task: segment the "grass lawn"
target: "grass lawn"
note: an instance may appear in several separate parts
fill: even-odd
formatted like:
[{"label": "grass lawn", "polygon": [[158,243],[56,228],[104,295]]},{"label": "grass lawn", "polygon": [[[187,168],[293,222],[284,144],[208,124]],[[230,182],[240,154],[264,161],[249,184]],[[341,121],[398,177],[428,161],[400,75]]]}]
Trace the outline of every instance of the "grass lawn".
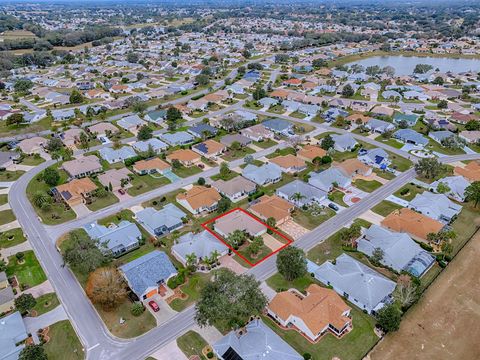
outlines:
[{"label": "grass lawn", "polygon": [[407,159],[387,151],[387,152],[392,163],[392,168],[402,172],[407,170],[411,168],[414,164],[409,160]]},{"label": "grass lawn", "polygon": [[131,187],[127,189],[127,193],[132,196],[136,196],[151,190],[158,188],[171,182],[167,178],[163,176],[155,177],[148,175],[136,175],[131,182]]},{"label": "grass lawn", "polygon": [[24,252],[24,258],[21,264],[19,264],[14,254],[8,258],[8,264],[6,270],[7,276],[10,277],[15,275],[17,277],[19,284],[27,285],[28,287],[32,287],[36,285],[40,284],[47,280],[47,278],[36,257],[35,256],[34,252],[32,250]]},{"label": "grass lawn", "polygon": [[453,254],[456,254],[467,241],[473,236],[480,226],[480,208],[474,208],[473,203],[472,202],[462,204],[463,208],[461,212],[453,223],[452,227],[457,236],[452,242],[453,248]]},{"label": "grass lawn", "polygon": [[266,140],[255,142],[253,142],[254,145],[259,147],[263,149],[266,149],[278,144],[274,140],[270,139],[266,139]]},{"label": "grass lawn", "polygon": [[267,285],[277,292],[285,291],[291,288],[294,288],[303,293],[305,292],[306,288],[310,285],[315,283],[320,284],[317,280],[309,274],[291,281],[286,280],[281,274],[277,272],[277,273],[266,280]]},{"label": "grass lawn", "polygon": [[247,147],[243,147],[239,150],[235,150],[237,151],[231,149],[227,150],[221,157],[225,160],[228,161],[232,161],[247,156],[247,155],[255,153],[255,150],[251,149],[250,147],[246,146]]},{"label": "grass lawn", "polygon": [[261,260],[272,253],[271,249],[265,245],[261,246],[261,247],[257,255],[256,254],[254,258],[249,252],[247,243],[246,245],[245,243],[244,248],[240,248],[238,251],[242,256],[253,264]]},{"label": "grass lawn", "polygon": [[371,210],[376,213],[385,217],[395,210],[403,208],[401,206],[387,200],[384,200],[372,208]]},{"label": "grass lawn", "polygon": [[[236,172],[232,170],[230,170],[229,174],[222,180],[226,181],[230,180],[240,175]],[[221,179],[221,178],[220,174],[218,174],[210,177],[211,179],[215,181]]]},{"label": "grass lawn", "polygon": [[333,192],[328,195],[328,199],[342,206],[347,207],[349,206],[343,201],[343,197],[346,195],[342,192],[337,190],[334,190]]},{"label": "grass lawn", "polygon": [[203,170],[196,166],[184,167],[186,166],[182,166],[178,168],[173,168],[172,171],[174,173],[178,176],[184,178],[203,172],[201,171]]},{"label": "grass lawn", "polygon": [[387,180],[391,180],[395,178],[396,177],[395,174],[391,173],[392,172],[384,171],[379,169],[375,169],[374,172],[376,175]]},{"label": "grass lawn", "polygon": [[49,328],[48,336],[50,339],[48,343],[43,345],[49,360],[80,360],[85,358],[85,356],[82,345],[77,336],[72,326],[68,320],[64,320],[51,325]]},{"label": "grass lawn", "polygon": [[0,205],[3,205],[7,203],[8,201],[8,194],[0,194]]},{"label": "grass lawn", "polygon": [[327,207],[321,210],[320,214],[314,214],[313,216],[310,210],[305,210],[296,208],[292,215],[294,221],[300,225],[310,230],[314,229],[327,220],[332,217],[337,213],[331,209]]},{"label": "grass lawn", "polygon": [[293,112],[289,115],[289,116],[300,119],[304,119],[306,116],[306,115],[297,111]]},{"label": "grass lawn", "polygon": [[336,357],[343,360],[355,360],[362,359],[367,353],[379,340],[373,331],[376,323],[375,319],[364,313],[350,304],[352,308],[351,312],[353,328],[350,332],[339,339],[331,334],[327,334],[316,344],[312,344],[296,331],[292,330],[284,330],[277,326],[271,318],[264,316],[262,320],[269,326],[284,340],[288,343],[300,354],[309,353],[312,355],[312,359],[318,360],[325,359],[332,359]]},{"label": "grass lawn", "polygon": [[443,154],[450,155],[454,155],[465,154],[465,151],[462,149],[452,149],[445,147],[433,140],[430,140],[426,147],[424,149],[429,150]]},{"label": "grass lawn", "polygon": [[387,145],[391,146],[395,148],[400,149],[404,146],[404,144],[392,138],[385,140],[380,136],[376,140],[381,142]]},{"label": "grass lawn", "polygon": [[333,161],[340,162],[342,162],[348,159],[357,158],[358,154],[358,151],[356,150],[352,151],[347,151],[343,152],[335,151],[333,152],[332,157]]},{"label": "grass lawn", "polygon": [[278,149],[277,149],[272,153],[266,156],[266,157],[270,159],[274,158],[278,156],[283,156],[291,154],[291,155],[295,155],[295,149],[294,149],[290,147],[286,147],[288,148]]},{"label": "grass lawn", "polygon": [[426,178],[422,175],[418,175],[417,173],[417,179],[426,183],[429,184],[437,180],[444,178],[444,177],[453,175],[454,166],[450,165],[447,164],[443,166],[442,167],[439,172],[438,175],[433,178],[429,178],[429,179]]},{"label": "grass lawn", "polygon": [[353,184],[355,187],[363,191],[370,193],[376,190],[382,186],[380,182],[376,180],[368,181],[361,179],[357,179]]},{"label": "grass lawn", "polygon": [[268,109],[267,108],[267,112],[277,114],[282,114],[286,111],[284,107],[281,105],[277,105],[273,106]]},{"label": "grass lawn", "polygon": [[22,159],[21,164],[24,165],[32,166],[36,166],[44,162],[45,161],[42,157],[33,155],[34,156],[26,156]]},{"label": "grass lawn", "polygon": [[116,203],[119,201],[117,197],[111,192],[107,192],[107,196],[103,197],[92,197],[92,203],[87,205],[86,206],[92,211],[96,211]]},{"label": "grass lawn", "polygon": [[134,215],[133,212],[127,209],[125,209],[115,214],[98,220],[98,223],[101,225],[107,226],[112,223],[117,224],[124,220],[132,221]]},{"label": "grass lawn", "polygon": [[200,359],[205,359],[202,353],[203,348],[205,348],[208,344],[198,333],[190,330],[176,340],[177,344],[180,349],[185,355],[188,359],[195,355],[199,356]]},{"label": "grass lawn", "polygon": [[4,181],[8,182],[10,181],[14,181],[21,177],[25,172],[20,170],[14,171],[9,171],[3,170],[5,171],[0,171],[0,181]]},{"label": "grass lawn", "polygon": [[55,308],[60,304],[58,299],[55,293],[48,293],[36,298],[37,303],[33,309],[37,314],[37,316],[41,315]]},{"label": "grass lawn", "polygon": [[[409,201],[413,200],[414,197],[418,194],[420,194],[424,192],[423,188],[419,186],[414,184],[408,183],[396,192],[395,191],[394,195],[404,200]],[[403,196],[402,193],[406,191],[403,189],[408,189],[408,193],[407,191]]]},{"label": "grass lawn", "polygon": [[[138,317],[132,315],[130,310],[131,310],[132,303],[127,298],[126,300],[113,311],[108,312],[103,310],[101,307],[95,305],[96,308],[108,329],[115,336],[122,338],[131,338],[139,336],[147,332],[156,326],[156,319],[147,309]],[[119,321],[121,317],[126,321],[121,325]]]},{"label": "grass lawn", "polygon": [[6,248],[14,246],[26,241],[26,239],[21,228],[18,228],[10,230],[0,233],[0,248]]},{"label": "grass lawn", "polygon": [[0,211],[0,225],[8,224],[9,223],[15,220],[16,220],[14,213],[13,214],[12,210],[3,210],[5,211]]},{"label": "grass lawn", "polygon": [[170,303],[170,307],[174,310],[179,312],[183,310],[197,301],[200,295],[201,290],[203,289],[209,280],[212,274],[199,273],[195,273],[189,277],[188,282],[181,286],[180,288],[184,294],[188,295],[188,298],[184,300],[176,299]]}]

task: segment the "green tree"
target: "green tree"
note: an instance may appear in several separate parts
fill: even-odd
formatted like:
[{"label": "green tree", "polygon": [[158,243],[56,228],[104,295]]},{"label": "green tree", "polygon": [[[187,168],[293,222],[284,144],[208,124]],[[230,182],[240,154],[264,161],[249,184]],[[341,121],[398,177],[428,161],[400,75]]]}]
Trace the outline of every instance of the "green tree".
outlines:
[{"label": "green tree", "polygon": [[371,255],[372,260],[376,263],[381,263],[384,258],[384,251],[380,248],[375,248],[372,253],[372,257]]},{"label": "green tree", "polygon": [[253,99],[257,101],[265,97],[266,97],[266,92],[261,85],[258,85],[255,89],[252,95],[253,95]]},{"label": "green tree", "polygon": [[201,177],[199,177],[197,181],[197,184],[201,186],[205,185],[206,181],[205,178]]},{"label": "green tree", "polygon": [[132,315],[137,317],[143,314],[145,310],[145,306],[142,303],[137,301],[138,302],[134,302],[131,307],[131,313]]},{"label": "green tree", "polygon": [[16,308],[20,313],[24,314],[26,313],[33,308],[34,308],[37,302],[36,301],[32,294],[28,293],[23,293],[15,299],[14,303]]},{"label": "green tree", "polygon": [[220,166],[219,174],[221,178],[221,179],[226,180],[230,174],[231,171],[230,170],[227,162],[222,162]]},{"label": "green tree", "polygon": [[322,140],[320,146],[323,150],[329,150],[329,149],[334,147],[335,143],[335,142],[330,134],[327,134]]},{"label": "green tree", "polygon": [[379,325],[384,331],[389,332],[397,331],[399,329],[402,315],[402,312],[396,304],[389,304],[384,307],[378,311],[376,317]]},{"label": "green tree", "polygon": [[32,344],[34,345],[29,345],[25,346],[21,351],[18,358],[20,360],[48,360],[46,353],[42,345],[38,345]]},{"label": "green tree", "polygon": [[444,84],[444,80],[441,76],[437,76],[437,78],[436,76],[432,83],[436,85],[442,85]]},{"label": "green tree", "polygon": [[14,88],[15,92],[23,93],[27,92],[33,87],[33,83],[31,80],[25,79],[20,79],[14,84]]},{"label": "green tree", "polygon": [[475,181],[469,185],[465,190],[465,194],[467,201],[474,201],[474,205],[475,209],[480,201],[480,181]]},{"label": "green tree", "polygon": [[347,97],[352,97],[355,93],[355,92],[353,88],[350,84],[347,84],[343,87],[342,92],[342,96]]},{"label": "green tree", "polygon": [[283,249],[278,253],[276,263],[278,271],[287,281],[292,281],[303,276],[307,273],[307,263],[304,251],[303,250],[293,246],[290,246]]},{"label": "green tree", "polygon": [[47,206],[51,205],[52,201],[51,197],[46,192],[39,190],[37,190],[33,195],[33,204],[37,207],[45,210],[45,206]]},{"label": "green tree", "polygon": [[142,101],[135,101],[131,106],[132,110],[136,113],[142,113],[146,111],[148,107],[147,103],[146,103]]},{"label": "green tree", "polygon": [[82,149],[88,149],[90,148],[90,144],[88,135],[84,132],[82,131],[79,136],[79,140],[80,146]]},{"label": "green tree", "polygon": [[84,275],[88,274],[97,268],[107,263],[109,259],[104,255],[97,245],[97,243],[86,235],[74,231],[70,233],[68,241],[68,247],[64,253],[63,257],[65,262],[74,270]]},{"label": "green tree", "polygon": [[137,135],[137,139],[140,141],[142,141],[150,139],[153,137],[153,129],[151,129],[148,125],[144,125],[139,128]]},{"label": "green tree", "polygon": [[196,305],[196,310],[195,319],[198,325],[203,326],[212,326],[220,323],[225,324],[231,328],[237,328],[245,325],[250,317],[260,315],[267,304],[267,299],[260,289],[260,282],[255,279],[252,275],[238,275],[227,269],[222,269],[215,273],[213,281],[209,282],[201,291],[200,298]]},{"label": "green tree", "polygon": [[208,76],[204,74],[200,74],[195,77],[195,81],[201,86],[205,86],[208,85],[210,81]]},{"label": "green tree", "polygon": [[444,182],[440,182],[437,186],[436,191],[441,194],[449,193],[451,190],[449,186]]},{"label": "green tree", "polygon": [[126,289],[126,284],[123,277],[115,267],[101,267],[90,273],[85,288],[86,295],[92,300],[92,302],[100,305],[103,309],[107,311],[115,309],[122,301],[126,299],[127,292]]},{"label": "green tree", "polygon": [[220,214],[224,213],[225,212],[230,208],[231,204],[231,200],[226,197],[222,197],[218,202],[217,208],[217,212]]},{"label": "green tree", "polygon": [[69,99],[70,103],[73,104],[79,104],[84,102],[84,98],[82,94],[76,89],[74,89],[71,93]]},{"label": "green tree", "polygon": [[52,187],[57,186],[59,182],[60,178],[60,174],[59,173],[56,169],[52,168],[46,168],[43,172],[42,177],[43,181],[48,185]]},{"label": "green tree", "polygon": [[469,131],[473,131],[480,130],[480,121],[474,120],[469,120],[465,125],[465,129]]},{"label": "green tree", "polygon": [[437,158],[422,158],[416,163],[414,168],[418,175],[420,175],[427,179],[433,179],[435,178],[444,171],[445,166],[440,163]]},{"label": "green tree", "polygon": [[227,241],[232,247],[237,248],[242,245],[243,245],[247,238],[245,232],[241,230],[234,230],[233,232],[228,235]]},{"label": "green tree", "polygon": [[446,109],[448,106],[448,102],[445,100],[440,100],[437,105],[437,108],[440,109]]},{"label": "green tree", "polygon": [[6,125],[9,126],[13,125],[17,126],[23,123],[24,121],[24,115],[21,113],[14,113],[8,117],[6,121]]},{"label": "green tree", "polygon": [[63,149],[63,143],[61,139],[57,137],[52,137],[47,143],[46,147],[47,151],[52,152],[57,152]]}]

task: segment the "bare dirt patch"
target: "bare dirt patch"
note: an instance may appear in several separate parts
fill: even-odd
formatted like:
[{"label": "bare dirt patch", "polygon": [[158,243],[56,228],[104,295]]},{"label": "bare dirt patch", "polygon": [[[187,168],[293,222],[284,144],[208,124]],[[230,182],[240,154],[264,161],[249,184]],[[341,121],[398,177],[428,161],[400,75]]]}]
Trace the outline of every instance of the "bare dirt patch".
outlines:
[{"label": "bare dirt patch", "polygon": [[480,359],[480,348],[479,344],[480,332],[480,288],[479,284],[480,272],[480,232],[479,231],[459,253],[447,268],[439,276],[423,295],[421,300],[408,312],[403,320],[399,332],[387,336],[376,347],[370,355],[371,360],[390,359],[400,360],[408,359]]}]

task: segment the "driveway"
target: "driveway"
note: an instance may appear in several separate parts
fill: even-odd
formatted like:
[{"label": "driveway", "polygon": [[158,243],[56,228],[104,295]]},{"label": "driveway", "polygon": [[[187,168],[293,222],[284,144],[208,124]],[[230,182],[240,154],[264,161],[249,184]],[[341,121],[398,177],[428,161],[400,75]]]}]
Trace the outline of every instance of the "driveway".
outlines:
[{"label": "driveway", "polygon": [[54,309],[44,314],[37,317],[25,317],[24,322],[28,333],[31,333],[35,343],[39,344],[39,340],[37,335],[37,331],[44,328],[63,320],[67,320],[68,318],[61,304]]},{"label": "driveway", "polygon": [[[144,301],[144,304],[148,310],[155,318],[157,322],[157,326],[158,326],[166,322],[172,318],[178,312],[174,311],[158,294]],[[148,304],[150,300],[154,300],[156,302],[160,309],[158,312],[154,312]]]},{"label": "driveway", "polygon": [[271,249],[272,251],[273,252],[274,252],[283,246],[285,245],[271,235],[267,233],[262,236],[264,241],[264,245]]},{"label": "driveway", "polygon": [[220,267],[224,267],[229,269],[236,273],[237,274],[242,274],[247,271],[247,268],[246,268],[241,265],[236,261],[233,258],[233,256],[226,255],[221,257],[220,256],[219,262],[220,260]]},{"label": "driveway", "polygon": [[359,218],[367,221],[373,224],[377,225],[381,225],[381,221],[385,218],[384,217],[378,214],[377,214],[370,210],[367,211],[359,216]]},{"label": "driveway", "polygon": [[133,197],[130,195],[126,192],[123,193],[125,194],[122,194],[118,191],[120,190],[114,190],[113,193],[119,200],[121,202],[129,199]]},{"label": "driveway", "polygon": [[71,207],[72,209],[76,214],[78,218],[80,218],[87,215],[91,212],[85,204],[81,203],[82,204],[78,204]]},{"label": "driveway", "polygon": [[266,282],[262,282],[260,286],[261,291],[262,291],[269,301],[271,301],[276,295],[277,294],[276,291],[267,285]]},{"label": "driveway", "polygon": [[345,192],[345,194],[343,200],[348,206],[350,206],[358,202],[362,199],[368,195],[368,193],[354,187],[355,186],[350,186]]},{"label": "driveway", "polygon": [[179,348],[175,339],[165,346],[149,356],[153,357],[152,358],[159,360],[169,360],[173,359],[184,360],[189,360]]},{"label": "driveway", "polygon": [[296,223],[296,222],[291,219],[278,226],[279,229],[290,236],[293,240],[297,240],[298,239],[309,232],[309,230]]}]

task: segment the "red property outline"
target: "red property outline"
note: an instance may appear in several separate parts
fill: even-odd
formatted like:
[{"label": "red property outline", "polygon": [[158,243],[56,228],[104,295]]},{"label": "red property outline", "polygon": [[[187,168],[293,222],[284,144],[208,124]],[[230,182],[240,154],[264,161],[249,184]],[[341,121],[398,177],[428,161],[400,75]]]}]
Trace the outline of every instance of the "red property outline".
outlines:
[{"label": "red property outline", "polygon": [[[277,230],[271,227],[255,216],[251,214],[242,208],[237,207],[210,220],[206,222],[201,224],[202,227],[214,236],[223,243],[237,255],[248,264],[253,267],[257,265],[270,257],[291,244],[294,241],[281,233]],[[280,236],[287,241],[287,243],[275,251],[266,256],[254,263],[252,263],[236,250],[225,241],[222,236],[221,236],[207,226],[214,222],[218,219],[223,217],[237,210],[239,210],[252,218]]]}]

